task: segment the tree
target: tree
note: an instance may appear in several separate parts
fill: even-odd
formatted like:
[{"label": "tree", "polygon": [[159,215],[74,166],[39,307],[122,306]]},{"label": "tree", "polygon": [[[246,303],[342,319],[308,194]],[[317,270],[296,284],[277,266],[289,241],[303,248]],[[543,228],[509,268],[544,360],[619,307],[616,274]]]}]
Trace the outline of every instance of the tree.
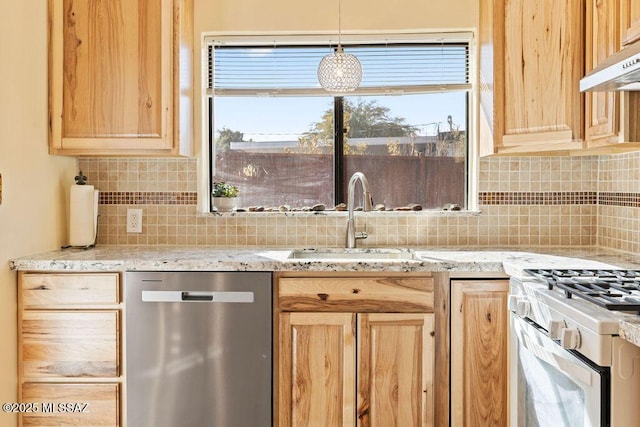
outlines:
[{"label": "tree", "polygon": [[[406,124],[404,118],[390,116],[390,108],[378,105],[376,100],[368,100],[358,99],[355,104],[352,100],[344,99],[344,115],[349,137],[353,138],[398,137],[413,136],[417,131],[416,127]],[[300,137],[298,145],[300,151],[310,153],[327,153],[333,151],[334,128],[333,109],[329,108],[323,114],[320,121],[312,123],[309,130]],[[354,147],[349,145],[345,140],[344,154],[365,154],[367,145],[362,143]]]},{"label": "tree", "polygon": [[[405,123],[405,119],[400,117],[391,117],[389,108],[387,107],[378,105],[376,100],[368,100],[358,99],[355,105],[352,100],[344,99],[344,115],[350,137],[355,138],[386,137],[393,137],[412,136],[417,132],[417,128]],[[305,134],[317,135],[325,139],[333,139],[333,109],[329,109],[324,112],[320,121],[312,124],[309,131]]]},{"label": "tree", "polygon": [[239,131],[234,131],[224,127],[219,132],[219,137],[215,140],[216,150],[220,152],[229,150],[231,142],[244,142],[244,133]]},{"label": "tree", "polygon": [[379,106],[375,100],[366,101],[359,98],[354,106],[350,100],[345,100],[345,115],[350,137],[355,138],[388,137],[394,137],[413,136],[417,132],[417,128],[405,123],[405,119],[400,117],[391,117],[389,107]]}]

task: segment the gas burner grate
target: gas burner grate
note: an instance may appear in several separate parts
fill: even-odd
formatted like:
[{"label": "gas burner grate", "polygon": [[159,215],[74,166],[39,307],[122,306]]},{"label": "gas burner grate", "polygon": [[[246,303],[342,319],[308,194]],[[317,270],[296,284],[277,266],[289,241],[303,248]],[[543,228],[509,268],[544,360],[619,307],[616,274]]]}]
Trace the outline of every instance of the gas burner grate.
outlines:
[{"label": "gas burner grate", "polygon": [[584,299],[612,311],[640,311],[640,270],[594,269],[526,269],[525,272],[544,281],[550,291],[555,287],[563,291],[567,298],[574,296]]}]

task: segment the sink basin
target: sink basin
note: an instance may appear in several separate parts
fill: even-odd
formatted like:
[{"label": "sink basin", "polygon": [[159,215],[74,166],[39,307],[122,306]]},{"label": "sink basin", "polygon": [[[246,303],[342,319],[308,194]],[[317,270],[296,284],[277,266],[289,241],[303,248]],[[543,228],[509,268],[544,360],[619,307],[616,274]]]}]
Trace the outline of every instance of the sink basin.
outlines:
[{"label": "sink basin", "polygon": [[371,260],[412,260],[416,259],[414,252],[408,249],[380,248],[382,249],[368,248],[356,248],[352,249],[340,248],[334,248],[324,249],[308,249],[292,250],[287,259],[341,260],[346,261]]}]

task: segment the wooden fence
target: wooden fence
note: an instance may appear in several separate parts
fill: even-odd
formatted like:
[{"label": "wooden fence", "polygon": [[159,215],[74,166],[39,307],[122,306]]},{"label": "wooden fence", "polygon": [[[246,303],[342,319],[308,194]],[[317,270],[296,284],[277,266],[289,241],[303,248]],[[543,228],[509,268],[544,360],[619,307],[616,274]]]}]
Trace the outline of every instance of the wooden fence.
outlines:
[{"label": "wooden fence", "polygon": [[[240,206],[276,207],[285,204],[295,207],[310,206],[318,202],[333,208],[334,193],[333,176],[333,155],[323,154],[255,153],[250,152],[226,151],[217,155],[215,180],[233,183],[240,188]],[[465,162],[462,158],[442,157],[373,155],[345,155],[345,169],[346,175],[343,201],[346,201],[346,187],[349,177],[356,171],[362,171],[368,179],[374,204],[381,203],[388,207],[405,206],[412,203],[421,204],[425,209],[440,207],[448,203],[465,204]]]}]

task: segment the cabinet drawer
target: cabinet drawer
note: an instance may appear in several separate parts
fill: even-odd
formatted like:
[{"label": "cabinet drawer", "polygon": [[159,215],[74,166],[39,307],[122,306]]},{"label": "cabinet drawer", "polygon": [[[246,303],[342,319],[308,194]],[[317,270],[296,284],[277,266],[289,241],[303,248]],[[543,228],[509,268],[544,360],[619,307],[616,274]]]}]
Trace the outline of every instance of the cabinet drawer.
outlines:
[{"label": "cabinet drawer", "polygon": [[[74,426],[97,427],[107,426],[112,427],[119,426],[120,401],[118,384],[62,384],[24,383],[22,387],[22,397],[20,401],[24,403],[33,403],[37,406],[38,412],[25,413],[21,415],[21,425],[25,427],[36,426]],[[67,404],[80,404],[73,407],[74,412],[69,411]],[[61,404],[70,412],[63,412],[58,409]]]},{"label": "cabinet drawer", "polygon": [[40,274],[26,273],[21,276],[20,288],[22,303],[25,308],[56,305],[55,306],[89,304],[102,305],[119,303],[119,273],[66,274]]},{"label": "cabinet drawer", "polygon": [[27,310],[22,313],[20,336],[21,340],[21,376],[30,378],[37,377],[55,378],[60,377],[68,378],[79,377],[117,377],[119,373],[119,314],[117,310],[103,311],[43,311]]},{"label": "cabinet drawer", "polygon": [[280,278],[279,283],[279,308],[284,311],[303,311],[366,312],[433,312],[433,277],[371,277],[363,278],[347,277],[325,278],[298,278]]}]

